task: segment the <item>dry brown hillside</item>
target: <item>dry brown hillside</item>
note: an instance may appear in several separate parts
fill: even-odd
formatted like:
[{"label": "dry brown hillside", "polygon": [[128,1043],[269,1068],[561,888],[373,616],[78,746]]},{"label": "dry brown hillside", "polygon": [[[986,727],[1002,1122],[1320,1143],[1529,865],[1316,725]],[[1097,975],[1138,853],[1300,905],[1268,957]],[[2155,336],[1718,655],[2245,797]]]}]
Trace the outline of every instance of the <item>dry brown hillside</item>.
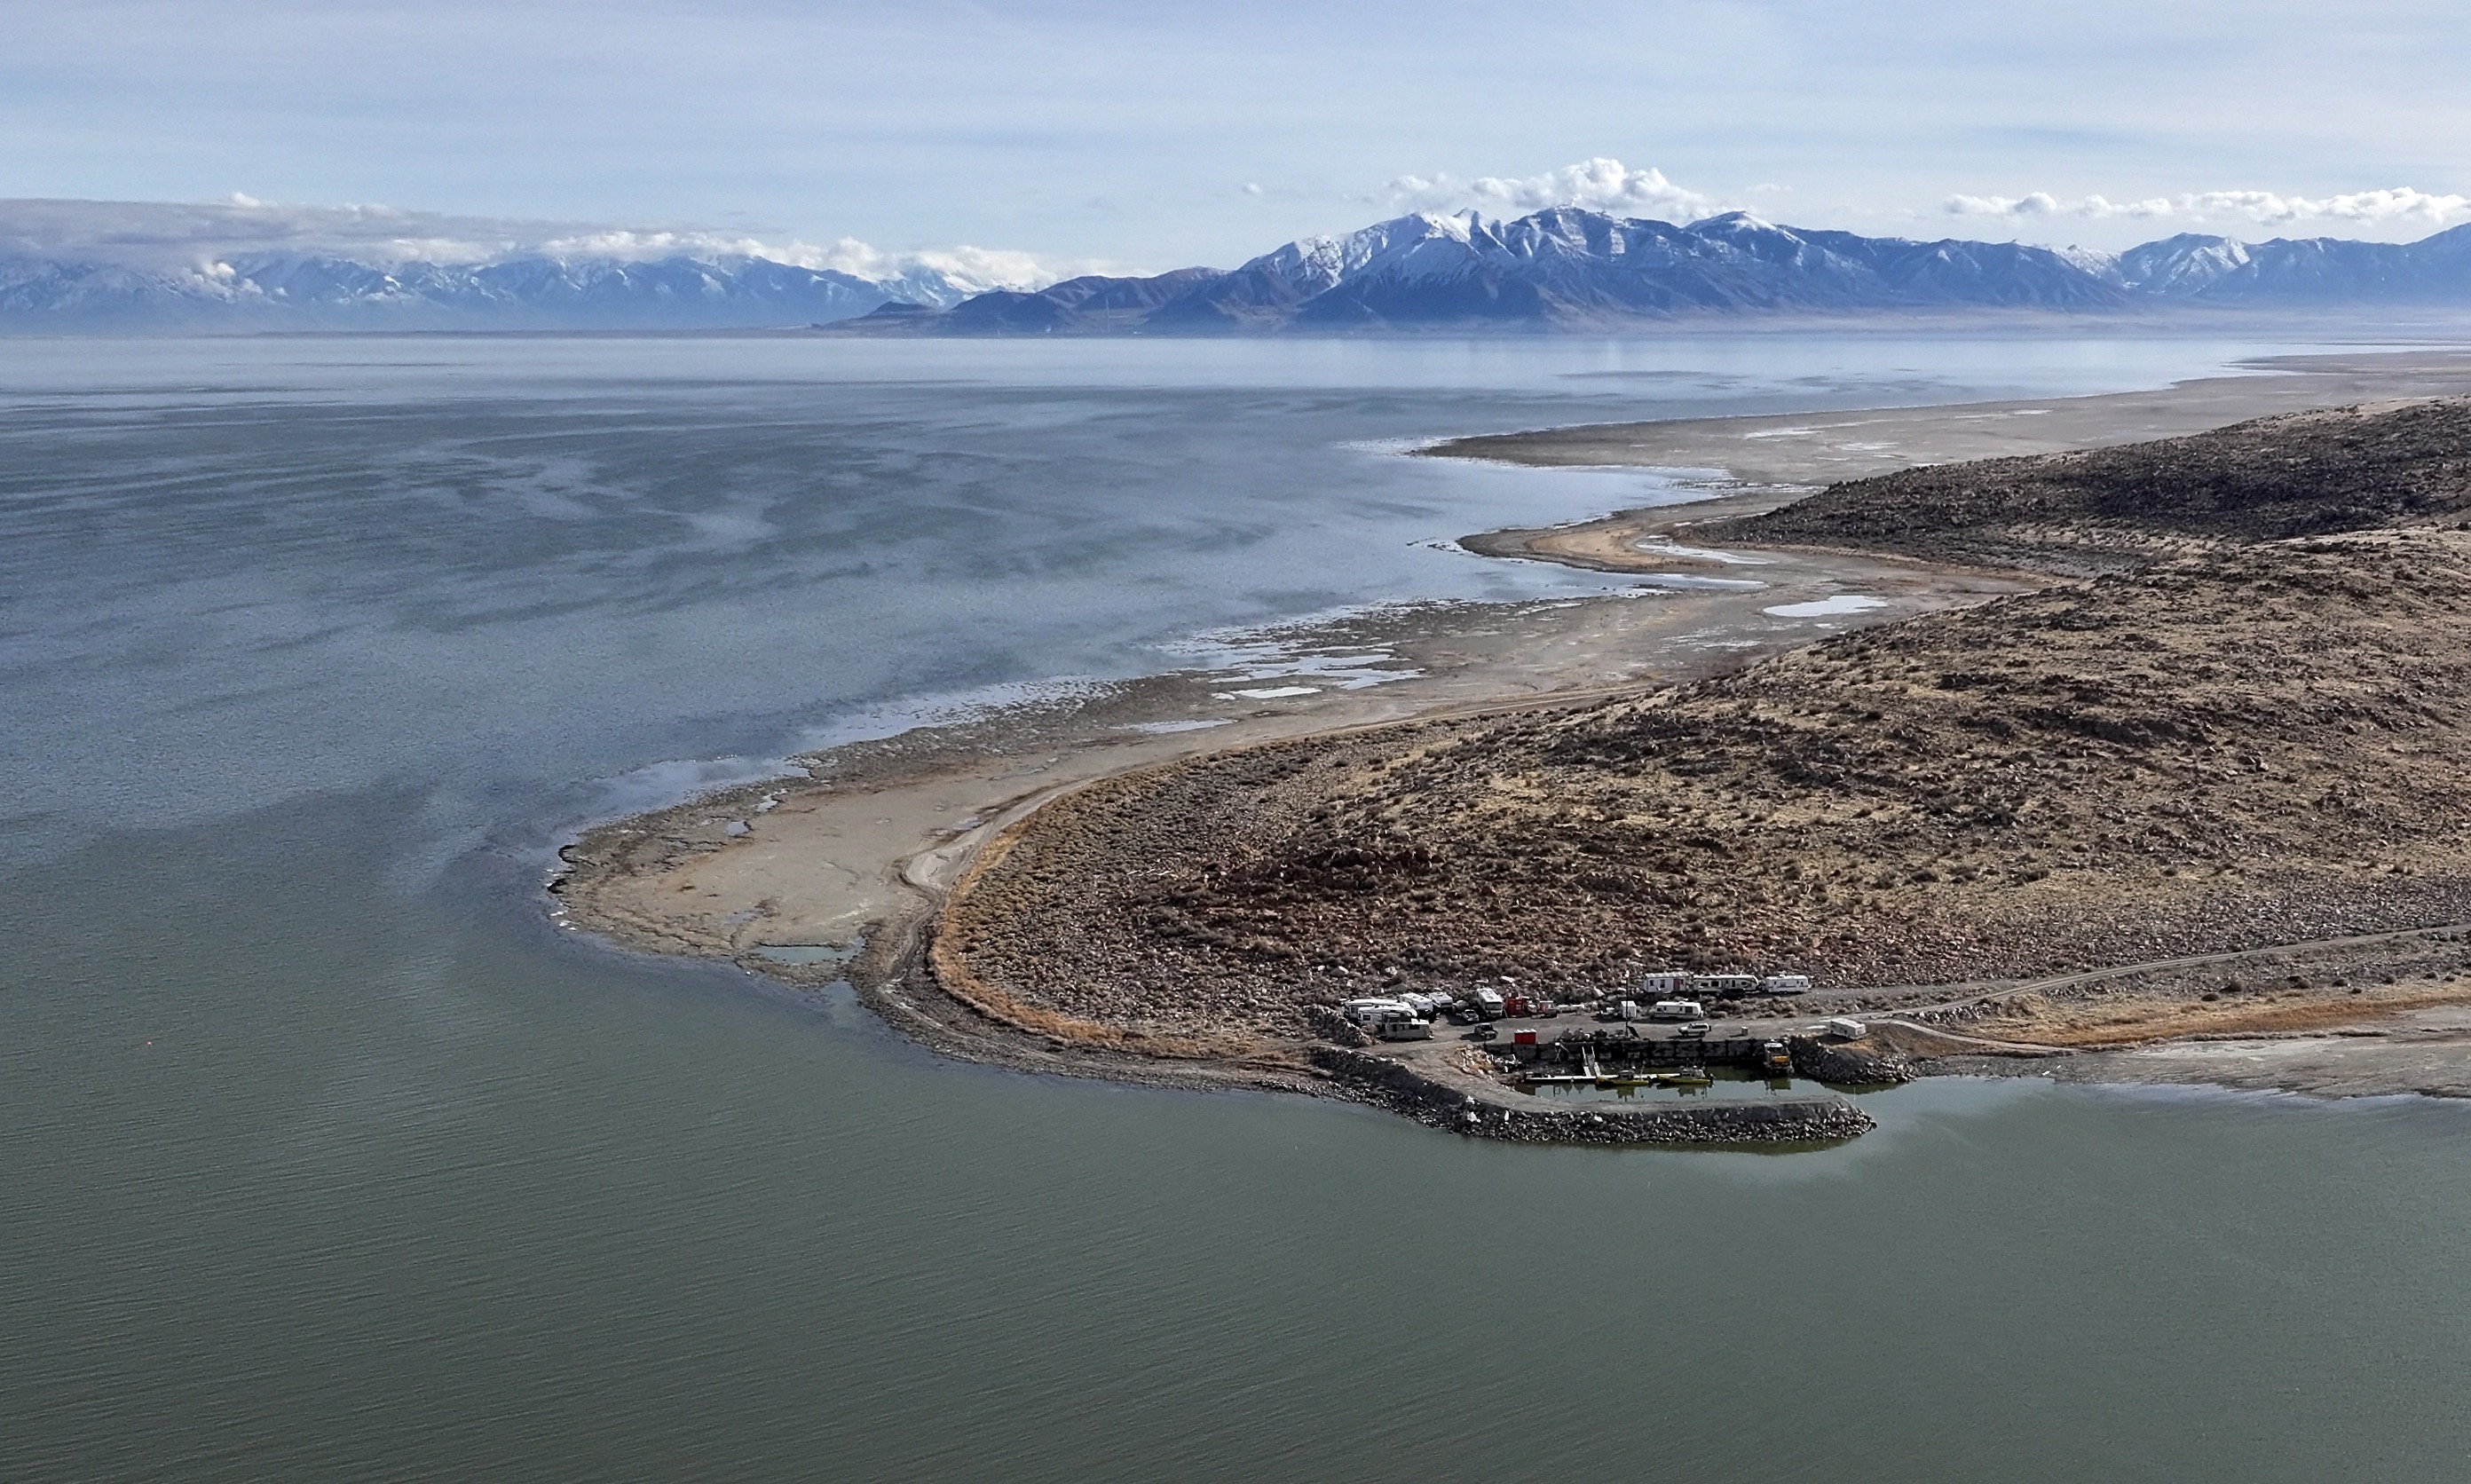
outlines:
[{"label": "dry brown hillside", "polygon": [[2455,397],[2385,408],[2313,411],[2253,420],[2187,437],[2056,455],[1922,467],[1844,483],[1770,513],[1703,530],[1709,538],[1753,543],[1826,545],[2077,575],[2112,571],[2206,547],[2440,520],[2471,506],[2471,401]]},{"label": "dry brown hillside", "polygon": [[[2471,533],[2452,525],[2234,543],[2237,533],[2316,519],[2276,481],[2201,477],[2205,464],[2150,453],[2115,467],[2181,472],[2115,503],[2096,489],[2053,525],[2081,529],[2085,509],[2153,535],[2201,525],[2214,534],[2195,553],[2031,596],[1858,632],[1723,678],[1636,699],[1493,720],[1420,723],[1212,758],[1107,783],[1045,808],[953,897],[940,927],[943,958],[1026,1007],[1152,1034],[1232,1025],[1300,1031],[1307,1003],[1368,981],[1451,985],[1498,975],[1598,988],[1646,963],[1801,971],[1837,985],[1928,984],[2280,943],[2381,927],[2471,920]],[[2440,442],[2335,489],[2339,509],[2454,510],[2464,444]],[[2347,448],[2379,447],[2376,417],[2252,423],[2208,457],[2325,468],[2324,430]],[[1978,503],[2015,510],[2023,482],[1992,465]],[[1874,528],[1851,517],[1796,528],[1847,546]],[[1927,489],[1970,488],[1956,468],[1935,472]],[[2420,438],[2425,412],[2387,414]]]}]

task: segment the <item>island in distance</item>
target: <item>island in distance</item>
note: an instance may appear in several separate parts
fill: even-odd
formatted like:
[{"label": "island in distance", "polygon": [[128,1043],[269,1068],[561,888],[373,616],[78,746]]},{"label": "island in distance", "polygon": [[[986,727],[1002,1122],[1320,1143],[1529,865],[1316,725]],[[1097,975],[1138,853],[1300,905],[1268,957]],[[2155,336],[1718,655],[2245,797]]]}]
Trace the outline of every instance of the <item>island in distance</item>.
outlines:
[{"label": "island in distance", "polygon": [[[1656,1078],[1693,1062],[1777,1057],[1819,1082],[1892,1081],[1922,1072],[2037,1072],[2095,1079],[2471,1095],[2471,815],[2459,781],[2471,742],[2471,401],[2455,396],[2272,416],[2185,438],[1895,472],[1793,500],[1778,492],[1640,513],[1591,562],[1631,550],[1641,573],[1747,548],[1983,576],[1997,596],[1845,634],[1686,683],[1275,739],[1050,788],[946,867],[908,916],[880,923],[849,973],[894,1023],[958,1054],[1104,1076],[1289,1088],[1368,1098],[1439,1125],[1514,1139],[1795,1142],[1846,1137],[1868,1120],[1843,1100],[1560,1105],[1527,1093],[1540,1077]],[[732,806],[703,801],[586,836],[558,888],[579,923],[644,946],[733,954],[726,933],[763,934],[772,900],[729,916],[702,863],[763,847],[699,825]],[[1550,1025],[1522,1044],[1440,1038],[1378,1047],[1341,1012],[1353,1001],[1416,996],[1467,1006],[1488,994],[1599,1009],[1607,1027]],[[1693,994],[1707,1025],[1642,1031],[1619,1005]],[[1546,461],[1566,432],[1442,445],[1438,453]]]},{"label": "island in distance", "polygon": [[[2248,315],[2371,308],[2393,312],[2471,311],[2471,224],[2405,245],[2320,238],[2252,243],[2188,234],[2112,253],[1963,240],[1915,241],[1777,225],[1738,212],[1681,225],[1558,207],[1510,221],[1417,213],[1339,236],[1294,241],[1228,271],[1195,267],[1145,277],[1080,276],[1034,290],[992,289],[930,270],[882,279],[751,256],[600,257],[529,251],[478,262],[396,261],[332,251],[238,251],[175,266],[60,251],[0,252],[0,333],[322,330],[686,331],[826,329],[837,334],[993,336],[1619,330],[1688,320],[2036,313],[2073,316]],[[5,206],[65,208],[78,203],[0,203],[0,244],[7,241]]]}]

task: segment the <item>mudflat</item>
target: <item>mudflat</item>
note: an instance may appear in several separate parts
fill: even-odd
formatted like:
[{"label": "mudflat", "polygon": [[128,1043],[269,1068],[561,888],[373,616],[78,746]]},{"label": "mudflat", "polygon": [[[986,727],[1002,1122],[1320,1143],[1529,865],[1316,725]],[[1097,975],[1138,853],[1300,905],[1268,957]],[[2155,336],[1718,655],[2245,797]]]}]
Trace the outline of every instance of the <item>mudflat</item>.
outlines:
[{"label": "mudflat", "polygon": [[[2358,1091],[2461,1091],[2446,1007],[2471,996],[2455,941],[2440,934],[2304,973],[2055,983],[2074,971],[2270,950],[2369,930],[2471,921],[2456,790],[2471,688],[2455,655],[2471,599],[2458,405],[2396,401],[2471,386],[2471,361],[2434,355],[2339,358],[2136,397],[1552,433],[1443,446],[1464,456],[1715,467],[1748,478],[1701,502],[1567,529],[1470,538],[1471,549],[1676,578],[1635,595],[1559,604],[1390,610],[1287,636],[1288,671],[1194,671],[806,760],[807,774],[711,797],[586,835],[559,888],[575,922],[641,948],[725,955],[793,980],[847,975],[894,1022],[956,1053],[1101,1075],[1334,1090],[1309,1067],[1318,1007],[1364,985],[1446,989],[1502,973],[1573,991],[1609,987],[1647,964],[1812,972],[1826,1004],[1910,1015],[1915,1036],[1882,1054],[1966,1071],[1988,1043],[2073,1050],[2084,1073]],[[2381,406],[2129,459],[2179,473],[2366,448],[2359,486],[2412,494],[2287,534],[2262,496],[2238,520],[2099,508],[2118,471],[2017,467],[2027,450],[2119,445],[2150,431],[2350,398]],[[1868,473],[1988,445],[2008,462],[1794,503],[1838,468]],[[2245,1033],[2342,1040],[2339,1078],[2298,1056],[2133,1050]],[[1966,550],[1881,535],[1883,507],[1898,531],[1973,530]],[[1348,688],[1309,679],[1350,665],[1406,677]],[[2381,1061],[2353,1048],[2401,1037],[2412,1054]],[[839,944],[854,962],[781,962]],[[1751,436],[1825,422],[1843,433]]]}]

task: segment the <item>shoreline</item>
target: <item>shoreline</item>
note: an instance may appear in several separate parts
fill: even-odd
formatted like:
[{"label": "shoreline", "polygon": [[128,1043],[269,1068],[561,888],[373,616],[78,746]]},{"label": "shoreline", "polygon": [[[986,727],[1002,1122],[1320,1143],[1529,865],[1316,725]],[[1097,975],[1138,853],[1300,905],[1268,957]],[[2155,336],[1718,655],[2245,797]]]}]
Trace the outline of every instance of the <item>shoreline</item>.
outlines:
[{"label": "shoreline", "polygon": [[[741,786],[584,833],[553,887],[577,925],[632,949],[722,958],[796,985],[847,979],[885,1021],[944,1054],[1034,1071],[1184,1088],[1252,1087],[1373,1101],[1430,1122],[1431,1101],[1278,1038],[1188,1046],[1139,1028],[1077,1025],[953,983],[955,965],[934,962],[934,921],[1045,804],[1105,780],[1194,759],[1422,720],[1459,718],[1637,695],[1736,670],[1830,634],[2060,583],[2047,575],[1954,568],[1868,554],[1777,547],[1713,552],[1689,545],[1688,528],[1790,504],[1820,482],[1956,458],[2128,442],[2278,411],[2471,388],[2471,357],[2409,353],[2302,358],[2290,376],[2211,378],[2166,391],[1802,417],[1715,419],[1456,439],[1417,451],[1420,457],[1479,457],[1548,467],[1612,463],[1726,468],[1736,479],[1710,498],[1551,528],[1479,533],[1460,543],[1478,555],[1548,561],[1639,577],[1648,586],[1621,595],[1521,603],[1399,605],[1272,633],[1290,652],[1245,670],[1180,671],[802,759],[811,774]],[[2346,1044],[2332,1072],[2283,1050],[2153,1054],[2147,1048],[2068,1051],[2064,1079],[2286,1087],[2339,1095],[2435,1089],[2380,1084],[2374,1048]],[[779,947],[843,951],[793,964],[765,955]],[[1981,1072],[1956,1058],[1922,1071]]]}]

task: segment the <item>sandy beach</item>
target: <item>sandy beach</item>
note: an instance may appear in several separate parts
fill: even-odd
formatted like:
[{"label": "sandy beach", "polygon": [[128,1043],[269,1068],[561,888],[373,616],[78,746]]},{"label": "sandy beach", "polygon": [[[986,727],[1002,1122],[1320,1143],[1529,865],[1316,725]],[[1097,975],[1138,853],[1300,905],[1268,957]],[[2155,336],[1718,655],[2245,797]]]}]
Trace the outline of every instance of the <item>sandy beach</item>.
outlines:
[{"label": "sandy beach", "polygon": [[[1777,508],[1828,483],[1920,464],[2103,446],[2197,431],[2269,412],[2471,390],[2471,357],[2436,351],[2287,360],[2266,374],[2213,378],[2159,391],[2016,403],[1593,427],[1450,441],[1422,453],[1549,466],[1621,465],[1726,470],[1705,499],[1559,528],[1470,534],[1467,549],[1502,559],[1546,560],[1636,577],[1638,586],[1616,596],[1550,602],[1396,606],[1248,638],[1239,663],[1157,675],[797,760],[805,774],[745,786],[590,831],[565,853],[569,870],[553,888],[570,922],[631,949],[720,957],[795,984],[848,979],[892,1023],[943,1051],[1026,1068],[1156,1082],[1337,1091],[1279,1036],[1070,1025],[918,971],[924,930],[949,892],[1037,808],[1094,782],[1207,755],[1424,718],[1457,718],[1638,694],[1733,671],[1834,634],[2050,586],[2050,577],[1821,550],[1699,545],[1692,528]],[[2195,1081],[2351,1094],[2433,1086],[2425,1063],[2471,1048],[2471,1026],[2432,1010],[2408,1035],[2419,1074],[2373,1050],[2385,1029],[2318,1025],[2308,1047],[2234,1050],[2223,1039],[2083,1055],[2068,1074],[2108,1080]]]}]

